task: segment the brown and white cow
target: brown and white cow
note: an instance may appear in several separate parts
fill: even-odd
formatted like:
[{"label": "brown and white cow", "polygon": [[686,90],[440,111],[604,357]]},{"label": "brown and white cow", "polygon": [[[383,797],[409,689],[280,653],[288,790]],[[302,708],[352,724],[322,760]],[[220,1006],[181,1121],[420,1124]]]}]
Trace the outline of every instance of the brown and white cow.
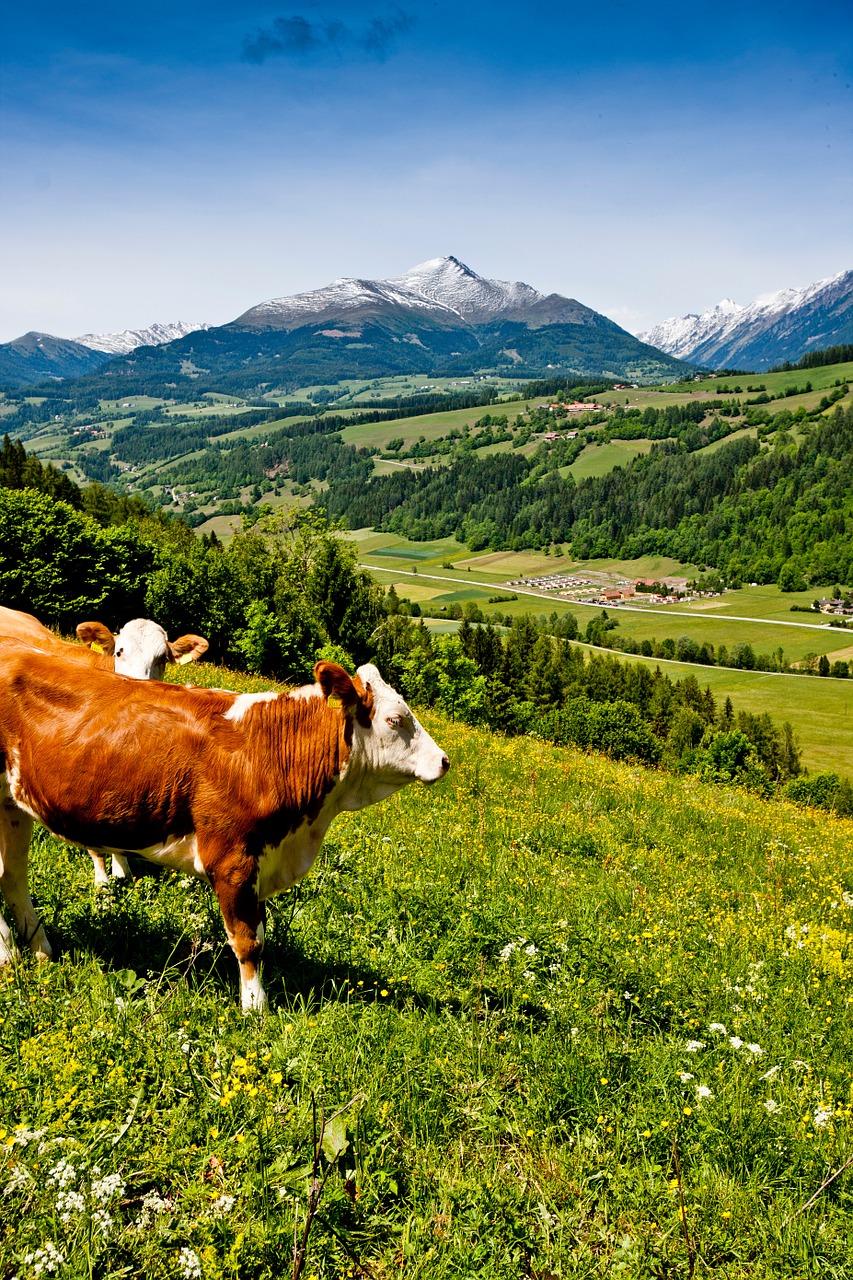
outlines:
[{"label": "brown and white cow", "polygon": [[148,619],[135,619],[125,624],[115,635],[102,623],[95,621],[78,624],[76,634],[86,648],[62,640],[30,614],[0,606],[0,637],[17,640],[89,667],[112,671],[142,680],[164,679],[166,662],[185,663],[199,659],[208,650],[208,642],[201,637],[189,634],[170,642],[163,627]]},{"label": "brown and white cow", "polygon": [[[92,621],[79,624],[75,632],[85,647],[62,640],[32,615],[0,606],[0,638],[20,641],[43,651],[87,667],[116,672],[139,680],[164,679],[167,661],[183,664],[197,660],[208,650],[208,641],[190,633],[171,642],[162,626],[148,619],[135,619],[125,624],[115,635],[102,622]],[[109,879],[103,857],[91,851],[96,887],[108,883]],[[124,855],[116,854],[111,859],[112,874],[119,878],[129,878],[130,868]]]},{"label": "brown and white cow", "polygon": [[[264,901],[306,875],[336,814],[374,804],[415,780],[431,785],[446,774],[450,762],[374,665],[361,666],[354,678],[335,663],[316,664],[316,684],[290,693],[247,694],[138,682],[61,662],[14,645],[0,644],[0,884],[20,934],[37,956],[50,959],[51,949],[31,903],[26,877],[33,818],[67,841],[106,853],[129,851],[209,881],[218,897],[228,938],[240,965],[242,1006],[246,1011],[266,1004],[259,964],[264,935]],[[0,916],[0,964],[14,955],[9,928]]]}]

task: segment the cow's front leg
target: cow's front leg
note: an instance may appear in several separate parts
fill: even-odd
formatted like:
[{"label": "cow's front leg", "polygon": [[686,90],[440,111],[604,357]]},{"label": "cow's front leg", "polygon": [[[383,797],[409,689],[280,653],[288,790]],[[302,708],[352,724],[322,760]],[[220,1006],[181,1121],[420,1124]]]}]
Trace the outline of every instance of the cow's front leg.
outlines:
[{"label": "cow's front leg", "polygon": [[[214,887],[221,909],[229,942],[239,963],[241,986],[241,1003],[243,1012],[264,1009],[268,1000],[261,982],[260,961],[264,938],[265,908],[258,898],[256,887],[256,868],[243,866],[237,871],[224,872],[214,878]],[[245,878],[243,873],[251,870],[251,879]]]}]

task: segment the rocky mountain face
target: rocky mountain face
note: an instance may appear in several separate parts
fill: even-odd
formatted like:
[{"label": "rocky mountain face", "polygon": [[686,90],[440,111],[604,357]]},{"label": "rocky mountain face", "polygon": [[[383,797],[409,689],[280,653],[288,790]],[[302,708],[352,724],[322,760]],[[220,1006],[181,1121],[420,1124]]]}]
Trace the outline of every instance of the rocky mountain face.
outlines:
[{"label": "rocky mountain face", "polygon": [[457,259],[451,256],[431,259],[394,278],[378,281],[342,278],[321,289],[264,302],[248,310],[232,322],[232,327],[244,329],[295,329],[307,323],[322,323],[347,318],[352,321],[410,317],[413,322],[454,328],[516,322],[535,327],[558,323],[579,324],[604,324],[616,330],[619,326],[577,301],[556,294],[544,295],[525,283],[485,279]]},{"label": "rocky mountain face", "polygon": [[156,323],[146,329],[136,330],[129,329],[116,333],[82,335],[72,341],[109,356],[127,354],[141,346],[159,346],[176,340],[196,331],[210,328],[207,324],[178,321],[164,324]]},{"label": "rocky mountain face", "polygon": [[709,368],[736,368],[760,372],[786,360],[794,362],[809,351],[853,341],[853,271],[848,270],[800,289],[786,289],[742,307],[728,298],[701,315],[691,314],[666,320],[640,336],[641,340],[685,361]]}]

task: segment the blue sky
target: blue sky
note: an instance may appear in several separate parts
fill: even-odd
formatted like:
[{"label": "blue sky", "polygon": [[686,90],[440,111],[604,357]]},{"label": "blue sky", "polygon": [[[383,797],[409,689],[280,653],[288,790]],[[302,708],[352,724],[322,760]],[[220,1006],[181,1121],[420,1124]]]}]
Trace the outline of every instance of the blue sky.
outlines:
[{"label": "blue sky", "polygon": [[390,277],[427,258],[452,253],[482,274],[574,296],[635,332],[670,315],[705,309],[727,295],[742,303],[785,286],[801,286],[853,265],[853,65],[853,9],[837,0],[680,4],[509,2],[356,3],[159,0],[128,10],[102,0],[76,5],[5,6],[0,165],[3,259],[0,341],[34,328],[68,337],[178,319],[224,323],[261,300],[323,285],[338,276]]}]

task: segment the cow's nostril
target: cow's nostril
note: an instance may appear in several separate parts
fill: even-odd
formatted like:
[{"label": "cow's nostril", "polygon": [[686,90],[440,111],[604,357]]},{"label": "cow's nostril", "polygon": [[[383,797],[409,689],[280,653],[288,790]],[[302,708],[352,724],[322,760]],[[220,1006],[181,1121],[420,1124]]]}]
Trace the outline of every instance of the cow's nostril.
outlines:
[{"label": "cow's nostril", "polygon": [[447,756],[443,754],[441,763],[442,765],[442,769],[446,772],[450,766],[450,762]]}]

